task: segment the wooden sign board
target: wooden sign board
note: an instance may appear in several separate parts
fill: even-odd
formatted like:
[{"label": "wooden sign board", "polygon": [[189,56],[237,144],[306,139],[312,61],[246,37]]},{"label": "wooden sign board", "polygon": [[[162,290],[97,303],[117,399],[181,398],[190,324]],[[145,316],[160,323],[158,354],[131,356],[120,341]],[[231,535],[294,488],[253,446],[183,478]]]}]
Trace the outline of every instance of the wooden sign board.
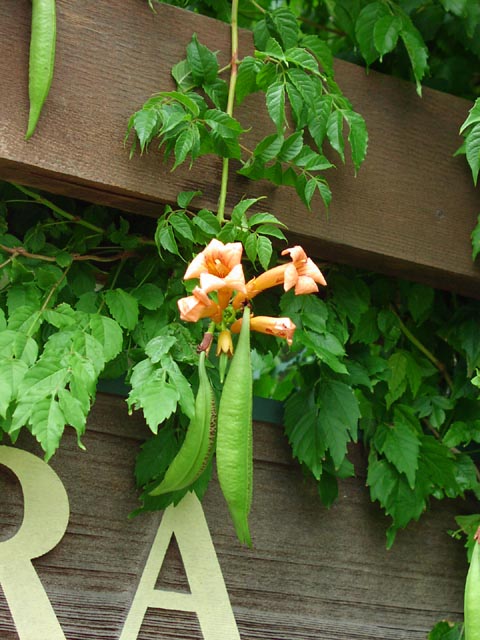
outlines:
[{"label": "wooden sign board", "polygon": [[89,420],[85,454],[77,449],[74,435],[68,436],[49,468],[26,441],[22,443],[34,453],[0,446],[0,477],[2,484],[2,505],[0,511],[0,637],[4,640],[295,640],[424,640],[429,629],[441,618],[460,619],[466,566],[463,547],[446,534],[463,503],[436,506],[417,524],[400,533],[392,551],[385,551],[385,520],[367,494],[361,448],[352,453],[359,478],[341,482],[339,501],[329,511],[322,507],[313,486],[303,481],[300,469],[291,462],[289,449],[279,425],[255,423],[254,507],[250,518],[254,549],[243,548],[236,539],[217,484],[213,482],[202,505],[191,496],[175,510],[127,518],[138,503],[133,478],[134,459],[147,432],[140,415],[128,417],[124,400],[100,394]]},{"label": "wooden sign board", "polygon": [[[190,171],[186,165],[173,173],[155,150],[130,160],[123,141],[128,119],[153,93],[172,88],[171,67],[185,56],[185,48],[195,31],[200,41],[220,53],[221,65],[228,63],[229,29],[226,24],[174,7],[155,3],[155,15],[144,0],[57,0],[58,26],[57,56],[53,86],[34,137],[24,142],[28,108],[27,87],[31,0],[2,0],[0,7],[0,178],[143,214],[158,215],[166,202],[174,202],[178,191],[201,189],[204,195],[198,206],[216,207],[222,165],[215,159],[204,157]],[[468,101],[425,88],[422,100],[418,97],[412,84],[365,69],[337,60],[337,79],[343,90],[367,122],[370,138],[367,160],[355,179],[352,165],[341,166],[328,173],[334,196],[328,220],[321,202],[315,201],[315,213],[309,213],[291,189],[250,182],[233,172],[228,207],[244,196],[268,195],[260,205],[272,211],[289,227],[291,240],[302,244],[315,257],[410,278],[480,298],[480,268],[471,261],[470,235],[480,210],[480,203],[465,159],[452,156],[462,140],[457,133],[471,105]],[[262,98],[255,94],[235,112],[246,129],[253,125],[250,147],[271,127]],[[242,30],[240,41],[241,56],[251,52],[252,34]]]}]

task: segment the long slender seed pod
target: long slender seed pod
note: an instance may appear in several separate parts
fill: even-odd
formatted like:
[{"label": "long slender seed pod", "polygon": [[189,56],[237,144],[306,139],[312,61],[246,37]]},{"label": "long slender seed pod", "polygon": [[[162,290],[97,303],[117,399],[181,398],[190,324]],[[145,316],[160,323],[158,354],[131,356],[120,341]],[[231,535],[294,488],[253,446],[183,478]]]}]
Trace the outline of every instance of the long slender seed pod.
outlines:
[{"label": "long slender seed pod", "polygon": [[240,542],[252,545],[248,522],[248,516],[251,508],[253,471],[252,458],[252,370],[250,350],[250,308],[245,307],[241,329],[236,349],[227,374],[219,405],[218,417],[216,456],[218,478]]},{"label": "long slender seed pod", "polygon": [[56,9],[55,0],[32,0],[32,12],[29,69],[29,96],[30,106],[28,124],[25,139],[29,139],[33,135],[45,101],[49,92],[53,76],[55,56],[56,36]]},{"label": "long slender seed pod", "polygon": [[464,599],[464,634],[465,640],[480,640],[480,540],[480,527],[475,536],[475,544],[466,581]]},{"label": "long slender seed pod", "polygon": [[189,486],[198,479],[208,463],[213,453],[216,428],[215,419],[212,420],[212,414],[215,418],[215,405],[212,390],[205,365],[206,353],[202,351],[199,358],[199,386],[195,402],[195,414],[189,424],[185,438],[180,449],[167,470],[163,479],[155,488],[150,491],[150,495],[157,495],[179,490]]}]

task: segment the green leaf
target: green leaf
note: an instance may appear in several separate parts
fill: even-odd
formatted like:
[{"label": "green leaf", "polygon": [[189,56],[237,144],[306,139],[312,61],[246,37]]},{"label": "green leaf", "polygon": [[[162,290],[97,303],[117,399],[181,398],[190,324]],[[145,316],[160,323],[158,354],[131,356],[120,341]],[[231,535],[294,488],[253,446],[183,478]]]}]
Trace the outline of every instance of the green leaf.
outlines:
[{"label": "green leaf", "polygon": [[299,131],[286,138],[279,152],[277,157],[280,162],[287,162],[295,159],[303,148],[303,131]]},{"label": "green leaf", "polygon": [[408,422],[404,420],[401,412],[395,411],[393,424],[389,425],[384,423],[378,426],[375,434],[374,441],[376,447],[379,452],[384,454],[389,461],[393,464],[400,473],[405,473],[409,484],[412,489],[414,488],[420,450],[420,441],[418,435]]},{"label": "green leaf", "polygon": [[169,222],[177,236],[179,236],[193,243],[194,239],[191,224],[189,219],[184,212],[174,212],[169,218]]},{"label": "green leaf", "polygon": [[155,234],[155,242],[160,253],[163,248],[164,249],[176,255],[180,255],[173,231],[167,220],[158,219],[157,228]]},{"label": "green leaf", "polygon": [[407,358],[404,352],[398,351],[400,352],[393,353],[388,360],[388,365],[390,373],[388,380],[388,393],[386,396],[386,404],[388,408],[405,393],[407,386],[407,369],[408,363]]},{"label": "green leaf", "polygon": [[133,125],[140,144],[141,151],[143,152],[156,134],[158,133],[161,123],[159,110],[152,108],[144,108],[135,113],[133,117]]},{"label": "green leaf", "polygon": [[105,301],[112,316],[119,325],[129,330],[133,330],[137,326],[139,313],[138,304],[136,298],[122,289],[118,288],[113,290],[109,290],[105,292]]},{"label": "green leaf", "polygon": [[375,46],[375,39],[374,35],[376,23],[382,18],[389,15],[386,5],[380,2],[369,2],[362,10],[359,15],[355,25],[355,35],[362,55],[368,67],[380,56]]},{"label": "green leaf", "polygon": [[169,381],[177,390],[179,398],[178,402],[183,412],[188,418],[193,419],[195,412],[195,400],[190,382],[188,380],[183,374],[175,361],[170,358],[161,363],[168,374]]},{"label": "green leaf", "polygon": [[191,41],[187,47],[187,62],[190,66],[192,78],[196,84],[203,85],[204,83],[211,84],[217,77],[219,67],[216,55],[205,46],[199,43],[197,36],[194,34]]},{"label": "green leaf", "polygon": [[180,208],[185,209],[187,208],[195,197],[202,195],[202,192],[198,190],[192,191],[183,191],[177,194],[177,203]]},{"label": "green leaf", "polygon": [[30,419],[31,432],[40,444],[45,453],[45,459],[48,461],[55,452],[58,447],[66,422],[64,415],[57,401],[53,396],[49,396],[38,401],[32,407]]},{"label": "green leaf", "polygon": [[149,310],[155,310],[160,308],[164,302],[164,293],[158,286],[152,283],[146,283],[131,291],[131,293],[138,301],[139,305]]},{"label": "green leaf", "polygon": [[172,171],[175,169],[185,161],[188,154],[191,153],[194,148],[198,135],[198,129],[194,126],[189,126],[180,133],[176,140],[174,149],[175,161]]},{"label": "green leaf", "polygon": [[227,106],[228,96],[228,86],[224,79],[216,78],[215,81],[209,84],[204,84],[203,88],[206,94],[211,100],[217,108],[225,110]]},{"label": "green leaf", "polygon": [[296,66],[300,68],[314,73],[319,74],[318,64],[315,58],[309,53],[305,49],[296,47],[286,51],[285,56],[287,62],[295,64]]},{"label": "green leaf", "polygon": [[339,359],[339,357],[344,357],[345,353],[344,349],[340,342],[334,335],[329,333],[325,334],[320,334],[313,332],[302,332],[295,335],[296,340],[313,351],[317,357],[335,372],[341,374],[348,374],[347,368]]},{"label": "green leaf", "polygon": [[255,264],[257,257],[257,247],[258,235],[252,233],[247,236],[246,242],[245,240],[244,244],[245,252],[249,260],[254,264]]},{"label": "green leaf", "polygon": [[316,35],[303,35],[301,41],[301,45],[314,54],[326,73],[329,75],[333,75],[333,58],[332,51],[326,42]]},{"label": "green leaf", "polygon": [[463,635],[463,625],[460,623],[456,623],[444,620],[436,624],[430,632],[428,636],[428,640],[461,640]]},{"label": "green leaf", "polygon": [[417,325],[424,321],[431,311],[434,301],[435,293],[433,288],[419,284],[412,284],[409,288],[407,302],[408,309]]},{"label": "green leaf", "polygon": [[27,364],[21,360],[2,358],[0,360],[0,416],[6,418],[8,409],[11,401],[17,397],[18,388],[28,368]]},{"label": "green leaf", "polygon": [[171,72],[179,90],[183,92],[186,92],[192,89],[195,85],[191,72],[191,68],[187,60],[181,60],[173,66]]},{"label": "green leaf", "polygon": [[267,237],[263,236],[258,236],[256,246],[258,258],[261,265],[266,271],[269,267],[270,261],[272,254],[273,250],[271,241]]},{"label": "green leaf", "polygon": [[269,86],[266,93],[266,103],[269,114],[272,120],[276,126],[279,133],[282,133],[285,125],[285,85],[283,81],[278,80]]},{"label": "green leaf", "polygon": [[355,326],[359,323],[361,316],[370,308],[370,291],[366,284],[360,278],[348,278],[342,274],[331,279],[329,283],[334,291],[335,303],[340,312],[345,313]]},{"label": "green leaf", "polygon": [[212,212],[205,209],[201,209],[193,219],[193,224],[198,227],[209,237],[215,237],[220,231],[220,224],[216,216]]},{"label": "green leaf", "polygon": [[258,143],[254,150],[253,155],[260,160],[267,162],[277,156],[281,149],[284,143],[283,135],[273,134],[266,137]]},{"label": "green leaf", "polygon": [[480,165],[480,123],[476,123],[467,134],[465,142],[466,146],[466,157],[472,172],[473,181],[476,187]]},{"label": "green leaf", "polygon": [[129,408],[133,406],[137,409],[141,407],[147,424],[153,433],[157,433],[158,426],[173,414],[176,409],[179,398],[179,394],[176,388],[162,378],[157,379],[153,376],[140,386],[134,386],[130,392],[127,401]]},{"label": "green leaf", "polygon": [[281,43],[285,50],[295,46],[297,44],[299,35],[299,30],[296,17],[292,11],[286,7],[281,7],[271,12],[267,13],[265,17],[265,21],[271,36],[276,37]]},{"label": "green leaf", "polygon": [[135,467],[135,475],[137,486],[143,486],[154,480],[159,480],[163,475],[178,451],[178,444],[173,427],[167,424],[159,430],[158,434],[150,438],[141,446],[141,450],[137,457]]},{"label": "green leaf", "polygon": [[333,380],[326,380],[320,386],[317,398],[318,412],[318,427],[320,436],[324,441],[328,448],[336,469],[340,467],[344,460],[347,450],[347,445],[350,440],[356,440],[357,434],[357,426],[360,415],[358,402],[352,390],[347,384]]},{"label": "green leaf", "polygon": [[344,115],[349,127],[348,140],[350,144],[352,159],[356,172],[365,159],[368,145],[368,134],[365,122],[361,115],[351,110],[345,110]]},{"label": "green leaf", "polygon": [[477,98],[473,106],[469,111],[469,115],[468,116],[462,125],[459,134],[463,134],[468,127],[472,125],[476,124],[480,122],[480,98]]},{"label": "green leaf", "polygon": [[299,461],[308,467],[316,479],[320,480],[323,467],[322,462],[326,452],[326,445],[318,430],[318,412],[312,392],[301,391],[293,394],[286,401],[284,418],[286,434],[292,447],[292,453]]},{"label": "green leaf", "polygon": [[417,92],[420,97],[422,93],[421,82],[428,68],[428,50],[423,40],[421,35],[406,14],[400,34],[410,59],[411,64],[417,87]]},{"label": "green leaf", "polygon": [[340,156],[343,162],[345,161],[344,150],[343,127],[343,115],[340,110],[334,109],[330,114],[327,121],[327,127],[326,131],[328,139],[332,147]]},{"label": "green leaf", "polygon": [[83,449],[80,438],[84,435],[86,427],[86,418],[87,416],[81,401],[77,398],[69,391],[65,389],[59,389],[58,396],[58,401],[60,409],[63,414],[65,422],[76,430],[78,445]]},{"label": "green leaf", "polygon": [[375,23],[374,30],[374,45],[380,55],[380,60],[382,60],[383,55],[392,51],[396,47],[400,31],[402,25],[402,21],[400,17],[389,14],[379,18]]},{"label": "green leaf", "polygon": [[163,357],[169,352],[174,345],[176,341],[175,337],[171,335],[159,335],[148,342],[145,348],[145,353],[150,359],[152,363],[156,363],[160,362]]},{"label": "green leaf", "polygon": [[480,214],[477,219],[477,223],[474,229],[471,234],[472,252],[472,260],[476,259],[480,251]]},{"label": "green leaf", "polygon": [[257,75],[262,66],[261,61],[247,55],[241,62],[238,68],[238,72],[235,95],[237,103],[241,104],[246,97],[257,90]]},{"label": "green leaf", "polygon": [[105,316],[95,314],[90,317],[89,323],[93,337],[99,342],[102,347],[104,357],[107,362],[114,359],[122,350],[123,346],[123,333],[121,328],[118,323],[114,320]]}]

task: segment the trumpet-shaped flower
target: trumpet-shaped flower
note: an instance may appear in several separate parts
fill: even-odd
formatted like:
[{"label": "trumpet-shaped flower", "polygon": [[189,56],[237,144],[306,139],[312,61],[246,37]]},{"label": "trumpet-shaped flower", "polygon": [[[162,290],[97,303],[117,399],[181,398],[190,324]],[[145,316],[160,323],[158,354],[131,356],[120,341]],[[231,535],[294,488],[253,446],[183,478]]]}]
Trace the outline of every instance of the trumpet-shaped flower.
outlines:
[{"label": "trumpet-shaped flower", "polygon": [[183,279],[199,278],[203,274],[210,274],[222,279],[229,275],[233,268],[241,263],[243,248],[242,244],[239,242],[225,244],[216,239],[212,239],[206,248],[194,258],[188,267]]},{"label": "trumpet-shaped flower", "polygon": [[282,255],[289,254],[293,262],[288,264],[285,270],[284,288],[286,292],[294,286],[296,295],[318,292],[318,288],[317,283],[326,286],[326,281],[322,273],[312,260],[308,257],[302,247],[297,245],[292,248],[289,248],[282,251]]},{"label": "trumpet-shaped flower", "polygon": [[[265,316],[253,316],[250,321],[250,328],[251,330],[286,339],[288,344],[292,344],[294,332],[297,326],[292,322],[290,318],[284,317],[281,318]],[[242,320],[238,318],[232,325],[230,330],[234,333],[239,333],[241,328]]]},{"label": "trumpet-shaped flower", "polygon": [[280,265],[268,270],[259,276],[249,281],[246,285],[246,294],[239,292],[234,300],[234,306],[237,310],[246,299],[251,299],[266,289],[283,284],[285,292],[289,290],[293,287],[296,295],[318,292],[318,288],[317,283],[325,286],[326,282],[324,277],[320,270],[310,258],[309,259],[302,247],[297,245],[282,252],[282,255],[290,254],[292,262]]},{"label": "trumpet-shaped flower", "polygon": [[216,322],[221,322],[222,310],[218,303],[210,299],[206,293],[200,287],[195,287],[191,295],[180,299],[177,304],[180,312],[180,318],[185,321],[191,322],[195,322],[203,318],[209,317]]}]

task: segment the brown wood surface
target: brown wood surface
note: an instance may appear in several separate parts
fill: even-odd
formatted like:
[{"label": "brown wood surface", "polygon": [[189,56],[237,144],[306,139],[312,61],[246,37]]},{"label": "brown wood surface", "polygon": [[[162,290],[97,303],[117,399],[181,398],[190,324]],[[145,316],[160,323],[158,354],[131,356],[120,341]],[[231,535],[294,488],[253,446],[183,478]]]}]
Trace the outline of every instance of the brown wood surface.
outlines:
[{"label": "brown wood surface", "polygon": [[[254,549],[243,548],[237,541],[217,484],[213,482],[204,501],[204,508],[242,640],[425,640],[427,631],[441,618],[461,619],[463,586],[467,567],[462,544],[451,539],[445,531],[454,527],[453,515],[467,511],[464,502],[434,503],[431,512],[399,534],[392,551],[385,551],[385,518],[370,500],[364,482],[365,468],[360,447],[351,453],[359,477],[342,482],[339,500],[329,511],[322,507],[313,486],[304,482],[299,468],[292,461],[281,428],[270,424],[255,423],[254,507],[250,518]],[[147,430],[139,414],[128,418],[124,400],[100,394],[89,420],[85,454],[78,451],[74,436],[68,437],[51,463],[67,489],[71,511],[69,526],[61,544],[34,563],[68,640],[117,640],[140,577],[161,516],[155,513],[128,520],[127,515],[138,505],[133,480],[134,459]],[[196,615],[149,609],[138,640],[202,640]],[[2,505],[0,511],[0,541],[14,534],[22,519],[22,494],[15,477],[1,466]],[[160,587],[183,591],[188,589],[178,551],[172,544],[159,579]],[[7,605],[0,591],[0,637],[4,640],[17,640]]]},{"label": "brown wood surface", "polygon": [[[152,93],[170,87],[169,69],[184,56],[184,48],[195,30],[201,41],[220,51],[223,63],[230,45],[227,25],[162,4],[152,14],[145,0],[58,0],[58,40],[56,70],[51,92],[35,136],[28,143],[23,140],[27,119],[27,83],[30,0],[2,0],[0,8],[0,177],[45,189],[154,216],[165,202],[172,202],[179,190],[200,188],[204,193],[202,205],[216,207],[220,170],[219,163],[209,158],[200,160],[192,170],[181,169],[171,174],[156,151],[130,161],[122,140],[128,118]],[[366,76],[364,70],[340,60],[337,65],[338,81],[355,106],[366,118],[370,133],[369,157],[355,180],[350,164],[329,174],[334,196],[329,219],[317,201],[315,214],[308,214],[292,191],[251,183],[234,175],[229,205],[243,195],[270,194],[266,205],[290,226],[292,242],[302,242],[317,257],[399,275],[479,297],[480,270],[471,262],[469,237],[480,207],[465,160],[451,157],[460,142],[457,132],[471,104],[464,100],[426,89],[421,101],[411,84],[373,72]],[[255,125],[262,134],[269,127],[258,97],[251,98],[237,113],[245,126]],[[241,52],[246,53],[251,45],[250,34],[242,32]]]}]

